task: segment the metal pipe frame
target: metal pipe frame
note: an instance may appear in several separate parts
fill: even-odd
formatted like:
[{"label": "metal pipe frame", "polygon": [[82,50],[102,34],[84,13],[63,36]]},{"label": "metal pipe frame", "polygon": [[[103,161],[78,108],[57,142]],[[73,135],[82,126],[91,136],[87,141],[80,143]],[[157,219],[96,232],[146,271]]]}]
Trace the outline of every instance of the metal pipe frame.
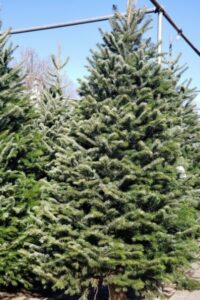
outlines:
[{"label": "metal pipe frame", "polygon": [[[107,16],[93,17],[95,18],[82,19],[60,23],[47,25],[37,26],[28,28],[16,29],[10,31],[9,34],[12,35],[20,34],[24,33],[28,33],[32,32],[48,30],[52,29],[56,29],[65,27],[69,27],[74,26],[86,24],[99,22],[104,21],[106,21],[115,16],[113,15],[105,15]],[[149,8],[151,9],[147,9],[145,13],[148,14],[157,12],[155,8]],[[126,13],[122,13],[122,15],[126,16]]]},{"label": "metal pipe frame", "polygon": [[[115,15],[109,15],[105,16],[96,17],[88,19],[83,19],[72,21],[61,23],[47,25],[31,27],[30,28],[26,28],[10,30],[9,34],[12,35],[40,31],[53,29],[67,27],[80,25],[85,24],[93,23],[97,22],[106,21],[113,17]],[[199,57],[200,55],[200,51],[189,39],[183,32],[181,28],[179,28],[166,11],[160,4],[157,0],[150,0],[151,2],[155,7],[156,8],[151,8],[146,10],[146,14],[154,13],[158,13],[159,14],[158,21],[158,30],[159,32],[158,41],[162,40],[161,36],[162,34],[162,22],[161,20],[163,15],[166,19],[177,32],[193,50]],[[163,50],[162,49],[162,42],[159,46],[158,53]],[[126,13],[121,14],[126,16]],[[2,35],[2,32],[0,32],[0,35]]]},{"label": "metal pipe frame", "polygon": [[163,15],[166,19],[177,32],[185,41],[194,51],[199,57],[200,55],[200,51],[189,39],[183,32],[181,28],[179,28],[175,22],[172,19],[166,11],[160,4],[157,0],[150,0],[152,4],[156,7],[157,11],[158,12],[162,11]]},{"label": "metal pipe frame", "polygon": [[163,13],[164,12],[160,11],[158,13],[158,30],[157,34],[158,46],[158,63],[161,64],[162,62],[162,29],[163,25],[162,27],[163,23]]}]

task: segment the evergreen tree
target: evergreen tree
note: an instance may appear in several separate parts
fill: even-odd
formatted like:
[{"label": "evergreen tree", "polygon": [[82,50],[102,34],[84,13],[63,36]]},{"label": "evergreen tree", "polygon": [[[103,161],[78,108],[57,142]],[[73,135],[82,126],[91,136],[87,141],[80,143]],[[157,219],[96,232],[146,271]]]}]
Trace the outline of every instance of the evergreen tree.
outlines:
[{"label": "evergreen tree", "polygon": [[[40,196],[41,204],[39,203],[30,210],[30,214],[32,217],[32,223],[39,226],[40,230],[32,224],[24,235],[25,240],[24,247],[18,250],[22,258],[31,255],[26,263],[29,267],[29,271],[32,276],[37,275],[39,281],[43,283],[44,288],[48,288],[48,276],[52,277],[49,272],[47,273],[43,268],[44,262],[48,261],[48,249],[44,250],[43,246],[44,242],[52,238],[51,235],[53,228],[55,225],[49,218],[53,217],[54,222],[56,220],[50,210],[57,201],[50,196],[50,190],[59,192],[59,185],[53,178],[52,172],[56,167],[56,163],[57,157],[63,154],[65,155],[65,148],[74,140],[69,137],[69,130],[73,115],[74,110],[77,105],[78,101],[67,99],[65,91],[66,87],[63,83],[62,78],[62,69],[66,66],[68,59],[61,63],[61,57],[52,55],[52,64],[51,71],[47,74],[46,81],[40,94],[37,94],[33,102],[38,115],[35,124],[42,136],[42,142],[45,146],[46,164],[43,169],[45,176],[42,181],[42,185],[40,191]],[[45,232],[46,230],[45,237],[38,233],[42,228]],[[51,247],[49,243],[47,247]],[[43,276],[40,274],[46,274]]]},{"label": "evergreen tree", "polygon": [[46,75],[46,81],[39,95],[37,93],[34,103],[36,110],[38,113],[38,117],[36,121],[36,125],[39,129],[40,134],[42,135],[43,139],[42,139],[46,149],[46,155],[48,156],[47,163],[45,167],[45,173],[48,178],[48,176],[50,167],[55,158],[57,151],[61,149],[60,146],[64,147],[63,142],[63,136],[67,136],[68,128],[71,121],[71,116],[75,106],[76,106],[77,102],[76,100],[69,100],[66,94],[66,85],[63,81],[63,75],[62,71],[68,62],[68,59],[62,62],[60,56],[61,55],[56,56],[52,55],[51,60],[52,65],[50,67],[50,71]]},{"label": "evergreen tree", "polygon": [[68,134],[63,133],[64,146],[60,144],[49,172],[49,180],[43,190],[42,203],[37,209],[37,218],[30,229],[30,247],[23,253],[34,267],[34,271],[47,287],[50,283],[56,289],[64,289],[67,294],[83,293],[86,297],[87,288],[95,285],[104,284],[108,285],[111,299],[126,299],[125,292],[130,288],[141,293],[149,289],[155,289],[165,280],[177,280],[179,274],[197,249],[195,240],[198,230],[195,191],[195,187],[188,178],[193,175],[193,167],[187,169],[187,176],[181,176],[180,170],[189,154],[183,153],[184,135],[189,137],[192,124],[188,121],[185,128],[187,118],[183,116],[183,98],[188,97],[188,93],[184,94],[179,91],[177,78],[172,70],[157,65],[156,46],[142,36],[149,26],[149,20],[144,23],[144,12],[130,9],[126,18],[117,13],[111,21],[112,32],[102,32],[103,41],[89,59],[89,75],[81,84],[80,93],[82,99],[74,114],[68,130]]},{"label": "evergreen tree", "polygon": [[0,209],[0,286],[29,286],[27,270],[27,266],[17,251],[23,247],[24,241],[24,232],[29,224],[29,209],[34,206],[38,202],[40,187],[41,185],[40,180],[43,176],[43,149],[41,145],[41,137],[33,125],[36,115],[23,88],[23,79],[20,74],[21,72],[20,66],[12,66],[12,57],[14,49],[11,45],[7,47],[8,31],[0,36]]},{"label": "evergreen tree", "polygon": [[186,65],[180,66],[178,64],[180,56],[179,55],[171,66],[172,76],[176,81],[177,85],[176,88],[179,94],[179,97],[174,108],[174,115],[182,116],[182,122],[181,126],[176,126],[176,134],[181,136],[181,143],[182,155],[179,159],[180,167],[182,170],[178,175],[187,177],[193,189],[194,197],[196,200],[195,206],[199,211],[200,205],[199,198],[200,176],[199,177],[200,158],[199,154],[200,146],[199,139],[200,141],[200,121],[199,116],[196,105],[194,101],[197,95],[196,88],[191,88],[191,79],[181,82],[182,74],[188,69]]}]

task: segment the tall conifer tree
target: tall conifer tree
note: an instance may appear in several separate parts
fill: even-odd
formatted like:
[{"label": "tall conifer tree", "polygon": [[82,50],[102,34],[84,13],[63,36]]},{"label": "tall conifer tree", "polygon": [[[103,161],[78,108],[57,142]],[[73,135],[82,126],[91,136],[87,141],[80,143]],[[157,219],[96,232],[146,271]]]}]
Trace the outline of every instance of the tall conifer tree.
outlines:
[{"label": "tall conifer tree", "polygon": [[43,203],[38,209],[38,220],[30,229],[30,234],[36,243],[33,248],[33,239],[30,243],[31,247],[24,253],[35,266],[34,271],[47,286],[50,282],[54,288],[64,289],[69,294],[82,292],[93,284],[106,284],[110,292],[110,299],[126,299],[126,289],[142,292],[156,288],[165,280],[176,280],[181,266],[187,263],[196,249],[195,236],[198,230],[196,204],[194,196],[194,187],[188,179],[193,169],[188,168],[186,176],[181,176],[179,171],[185,162],[187,155],[183,155],[183,136],[189,131],[189,122],[187,129],[183,128],[183,97],[178,88],[177,78],[170,69],[164,68],[157,64],[156,46],[142,36],[148,27],[149,21],[143,22],[145,12],[129,9],[127,18],[117,14],[111,21],[112,32],[102,32],[103,41],[89,59],[89,75],[81,84],[80,93],[82,99],[73,116],[67,137],[64,133],[65,145],[59,148],[49,173],[51,178],[43,192]]}]

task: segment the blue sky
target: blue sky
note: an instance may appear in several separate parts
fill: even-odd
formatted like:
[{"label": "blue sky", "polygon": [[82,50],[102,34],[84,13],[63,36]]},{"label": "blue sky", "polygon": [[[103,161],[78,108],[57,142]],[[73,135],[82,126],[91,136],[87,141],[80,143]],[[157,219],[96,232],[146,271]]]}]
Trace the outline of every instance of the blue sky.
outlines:
[{"label": "blue sky", "polygon": [[[11,27],[14,29],[39,25],[48,24],[91,17],[112,14],[112,5],[117,4],[119,11],[125,12],[127,0],[56,0],[0,0],[1,15],[1,19],[3,23],[2,30]],[[108,31],[109,27],[108,21],[99,23],[90,24],[79,26],[52,30],[39,32],[16,35],[11,37],[12,42],[20,48],[34,48],[42,58],[57,52],[57,47],[61,45],[63,57],[71,57],[66,70],[69,77],[74,81],[78,78],[83,77],[86,73],[85,65],[87,64],[86,58],[89,54],[89,50],[95,46],[101,39],[98,29],[100,27]],[[160,2],[183,30],[190,38],[196,46],[200,48],[200,19],[199,15],[200,7],[200,1],[196,0],[185,1],[181,0],[160,0]],[[173,44],[173,52],[174,56],[182,51],[182,62],[188,64],[189,68],[185,76],[193,78],[193,84],[200,89],[200,77],[199,73],[200,67],[200,57],[197,56],[182,39],[177,40],[175,31],[164,20],[163,47],[164,51],[168,51],[170,34],[172,36]],[[153,28],[149,33],[154,41],[156,39],[156,15],[153,13]],[[145,6],[152,7],[150,0],[137,0],[137,6],[141,7]]]}]

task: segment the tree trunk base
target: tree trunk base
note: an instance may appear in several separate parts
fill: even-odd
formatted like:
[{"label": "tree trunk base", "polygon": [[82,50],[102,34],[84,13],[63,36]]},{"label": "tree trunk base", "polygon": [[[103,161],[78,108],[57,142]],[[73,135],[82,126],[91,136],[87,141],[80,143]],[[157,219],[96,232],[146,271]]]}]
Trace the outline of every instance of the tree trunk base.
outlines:
[{"label": "tree trunk base", "polygon": [[116,291],[116,287],[112,285],[110,285],[108,286],[109,292],[109,300],[127,300],[126,294],[121,290],[118,292]]}]

